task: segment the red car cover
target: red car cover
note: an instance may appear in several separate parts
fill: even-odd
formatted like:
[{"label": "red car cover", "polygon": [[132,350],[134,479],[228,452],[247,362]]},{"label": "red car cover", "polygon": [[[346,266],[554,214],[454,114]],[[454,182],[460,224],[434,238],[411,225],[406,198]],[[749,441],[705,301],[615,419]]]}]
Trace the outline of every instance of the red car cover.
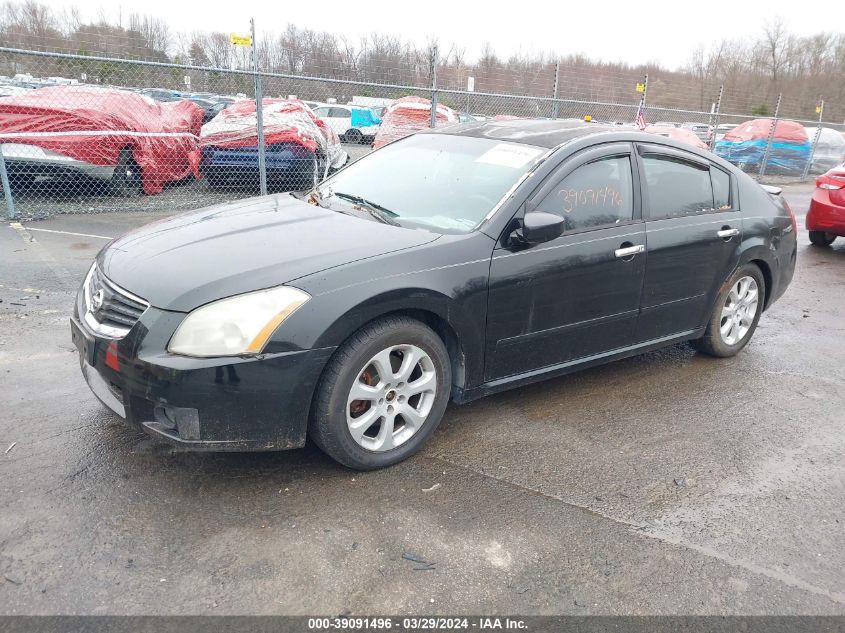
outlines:
[{"label": "red car cover", "polygon": [[692,131],[688,129],[665,126],[650,125],[645,128],[644,132],[661,135],[680,142],[686,143],[700,149],[708,149],[708,146],[700,140],[698,136]]},{"label": "red car cover", "polygon": [[[725,141],[748,141],[758,139],[767,139],[771,130],[772,119],[755,119],[738,125],[724,136]],[[774,139],[781,142],[805,143],[809,140],[802,124],[789,120],[778,120],[775,128]]]},{"label": "red car cover", "polygon": [[[265,146],[280,143],[294,143],[302,146],[311,152],[322,149],[333,168],[339,168],[346,162],[347,156],[335,131],[323,120],[317,117],[304,102],[294,99],[264,98],[262,102],[262,118]],[[256,100],[244,99],[228,106],[202,128],[200,145],[224,148],[237,148],[258,147]]]},{"label": "red car cover", "polygon": [[[320,128],[324,135],[331,135],[331,130],[322,119],[317,118],[304,103],[297,100],[265,98],[262,101],[263,111],[264,141],[266,145],[289,142],[302,145],[312,152],[316,150],[319,142],[313,130],[314,125]],[[226,148],[257,147],[257,124],[256,101],[251,99],[243,99],[228,106],[202,129],[202,144]]]},{"label": "red car cover", "polygon": [[[407,96],[394,101],[385,111],[378,131],[373,144],[373,148],[377,149],[386,144],[414,133],[420,130],[430,128],[431,104],[430,100],[413,96]],[[453,110],[439,103],[436,108],[436,126],[447,125],[459,122],[458,116]]]},{"label": "red car cover", "polygon": [[121,149],[130,148],[135,161],[141,169],[143,189],[148,194],[159,193],[164,182],[182,179],[192,174],[199,179],[199,136],[203,114],[202,108],[187,100],[163,103],[131,92],[86,86],[54,86],[29,91],[0,100],[0,141],[33,145],[94,165],[116,166]]}]

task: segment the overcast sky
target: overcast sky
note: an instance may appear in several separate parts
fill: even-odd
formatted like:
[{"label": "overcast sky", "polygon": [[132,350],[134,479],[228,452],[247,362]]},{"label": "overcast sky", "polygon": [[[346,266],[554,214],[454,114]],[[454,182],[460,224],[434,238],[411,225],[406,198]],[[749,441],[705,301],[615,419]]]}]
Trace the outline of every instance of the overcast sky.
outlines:
[{"label": "overcast sky", "polygon": [[584,53],[592,58],[633,64],[655,61],[670,69],[685,64],[696,45],[717,39],[755,37],[767,22],[780,15],[792,33],[807,35],[823,31],[845,31],[845,1],[836,0],[808,3],[795,0],[709,0],[696,3],[658,0],[550,2],[431,0],[345,0],[276,0],[238,3],[231,0],[145,0],[139,3],[112,3],[99,0],[45,0],[58,10],[75,4],[86,18],[95,19],[101,10],[116,22],[121,6],[124,14],[139,12],[166,18],[175,31],[210,30],[248,32],[250,16],[255,18],[259,34],[283,30],[288,22],[304,27],[357,37],[373,32],[394,33],[421,44],[434,35],[444,47],[457,42],[466,52],[468,62],[477,58],[483,41],[489,40],[499,55],[505,57],[515,52]]}]

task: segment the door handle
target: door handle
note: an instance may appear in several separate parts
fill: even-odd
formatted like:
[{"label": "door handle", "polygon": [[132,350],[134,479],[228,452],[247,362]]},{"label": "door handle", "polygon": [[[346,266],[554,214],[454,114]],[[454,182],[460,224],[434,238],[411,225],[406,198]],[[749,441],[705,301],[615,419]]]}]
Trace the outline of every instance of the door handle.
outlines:
[{"label": "door handle", "polygon": [[729,240],[731,238],[740,234],[740,229],[736,228],[725,227],[717,232],[717,236],[723,239]]},{"label": "door handle", "polygon": [[616,258],[624,259],[625,258],[632,257],[638,254],[645,252],[645,245],[634,245],[616,249],[614,253]]}]

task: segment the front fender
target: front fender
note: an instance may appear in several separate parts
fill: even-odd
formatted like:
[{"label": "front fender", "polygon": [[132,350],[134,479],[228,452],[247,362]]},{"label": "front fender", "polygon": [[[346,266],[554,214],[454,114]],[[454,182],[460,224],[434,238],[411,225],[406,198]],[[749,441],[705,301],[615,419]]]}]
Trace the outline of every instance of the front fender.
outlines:
[{"label": "front fender", "polygon": [[292,349],[319,349],[339,346],[364,325],[387,314],[404,312],[417,315],[433,325],[444,325],[440,335],[452,334],[462,356],[466,385],[473,385],[482,380],[489,271],[493,240],[482,233],[446,237],[424,245],[357,262],[297,280],[295,285],[310,294],[312,298],[283,323],[274,337],[272,350],[277,351]]}]

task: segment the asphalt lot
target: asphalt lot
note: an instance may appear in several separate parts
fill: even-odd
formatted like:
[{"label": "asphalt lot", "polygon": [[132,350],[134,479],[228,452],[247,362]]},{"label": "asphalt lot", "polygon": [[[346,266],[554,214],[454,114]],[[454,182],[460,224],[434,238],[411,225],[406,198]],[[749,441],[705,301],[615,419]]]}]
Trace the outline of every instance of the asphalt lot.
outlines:
[{"label": "asphalt lot", "polygon": [[[125,426],[97,402],[83,381],[69,333],[68,316],[76,288],[104,240],[166,213],[66,215],[18,226],[0,225],[0,404],[0,614],[359,614],[388,613],[657,614],[845,614],[845,321],[845,239],[827,250],[810,247],[803,226],[811,185],[786,190],[801,225],[798,270],[789,292],[764,315],[752,343],[736,359],[716,360],[677,346],[450,409],[435,436],[416,457],[387,470],[362,475],[340,467],[313,447],[277,454],[190,454],[177,452]],[[435,564],[429,569],[403,558],[403,553]]]}]

